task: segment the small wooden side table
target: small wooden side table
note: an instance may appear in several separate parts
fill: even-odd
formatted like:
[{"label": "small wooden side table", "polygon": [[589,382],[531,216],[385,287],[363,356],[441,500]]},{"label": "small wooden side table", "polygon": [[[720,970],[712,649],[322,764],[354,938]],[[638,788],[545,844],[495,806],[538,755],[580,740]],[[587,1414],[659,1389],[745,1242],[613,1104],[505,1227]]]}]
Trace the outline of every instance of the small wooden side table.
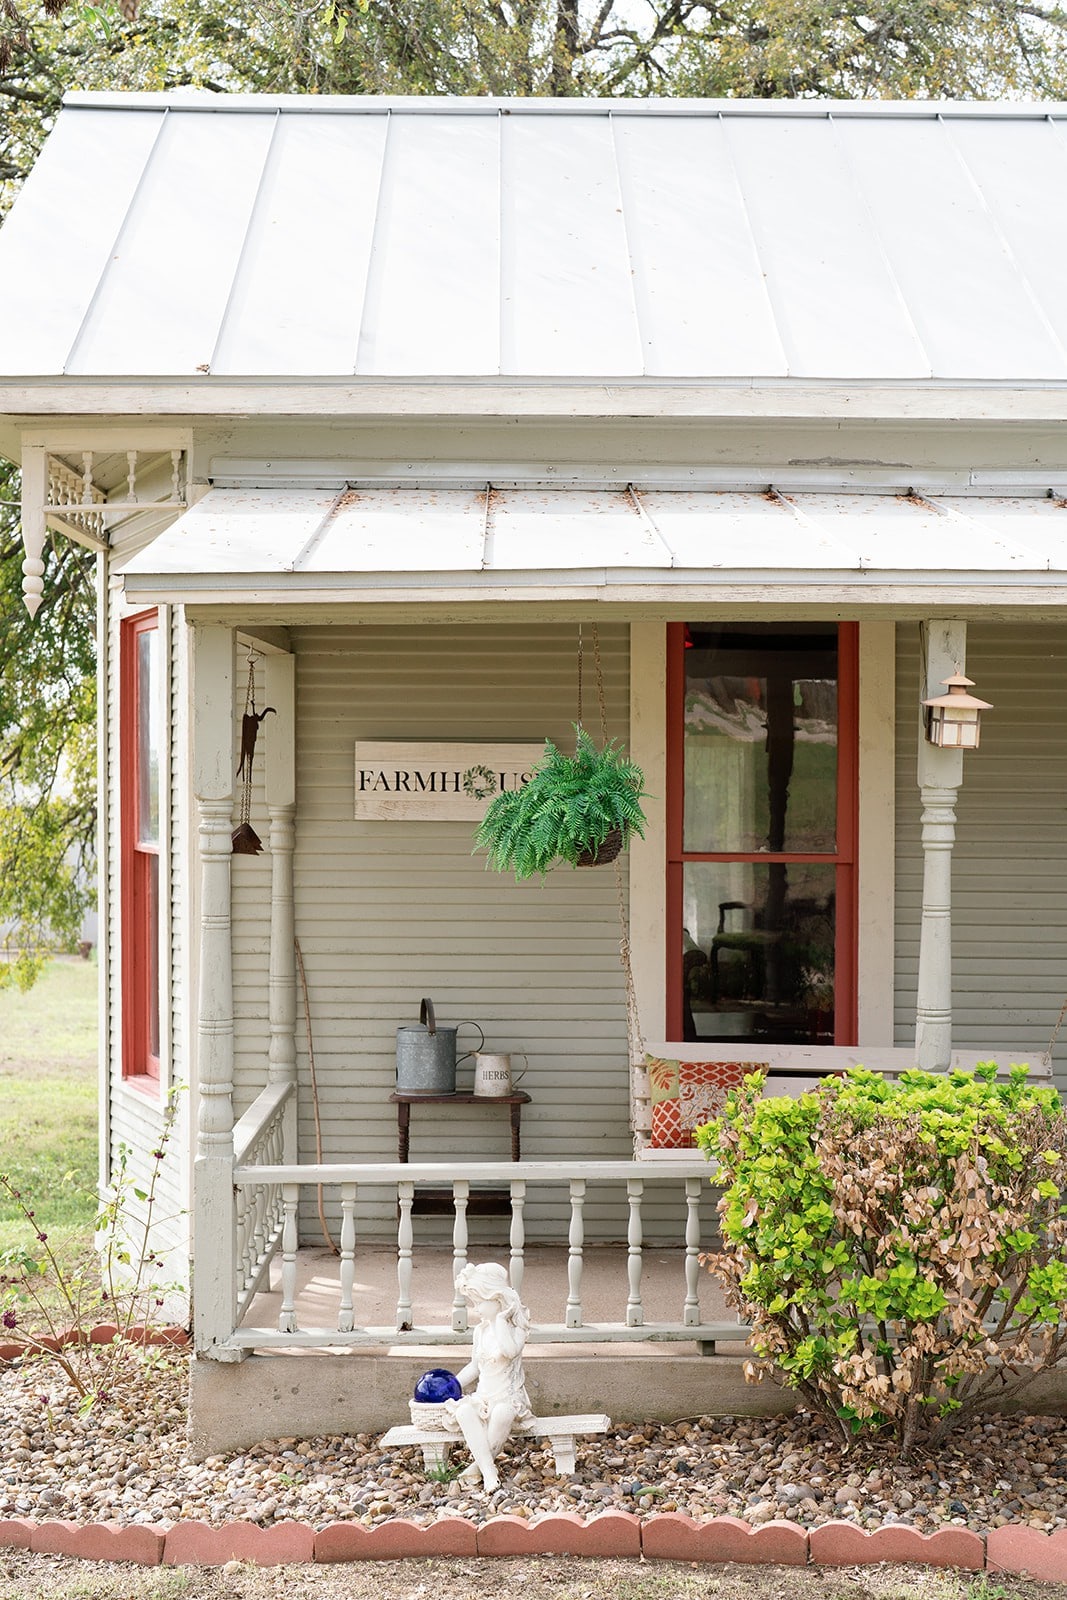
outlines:
[{"label": "small wooden side table", "polygon": [[460,1092],[449,1094],[412,1094],[395,1091],[388,1098],[397,1107],[398,1159],[400,1163],[409,1163],[409,1150],[411,1107],[415,1105],[469,1105],[485,1107],[508,1107],[510,1114],[511,1140],[511,1160],[518,1163],[521,1159],[521,1112],[524,1105],[530,1103],[531,1096],[522,1091],[514,1091],[511,1095],[489,1097]]}]

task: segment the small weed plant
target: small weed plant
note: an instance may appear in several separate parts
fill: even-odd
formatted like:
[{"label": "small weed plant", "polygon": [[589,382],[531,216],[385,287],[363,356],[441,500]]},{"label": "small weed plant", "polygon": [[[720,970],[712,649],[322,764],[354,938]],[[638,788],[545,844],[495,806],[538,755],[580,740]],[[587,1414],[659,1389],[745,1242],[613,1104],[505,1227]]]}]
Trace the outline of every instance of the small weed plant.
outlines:
[{"label": "small weed plant", "polygon": [[[83,1413],[111,1399],[122,1382],[131,1352],[137,1350],[142,1364],[167,1358],[145,1345],[144,1330],[160,1320],[169,1296],[178,1292],[178,1285],[163,1282],[164,1261],[154,1247],[154,1228],[162,1220],[158,1214],[159,1182],[173,1128],[179,1090],[170,1095],[145,1188],[130,1174],[130,1149],[119,1146],[118,1169],[111,1193],[96,1215],[97,1252],[90,1261],[64,1262],[37,1221],[33,1203],[0,1172],[0,1190],[25,1222],[28,1239],[0,1253],[0,1341],[20,1347],[23,1359],[35,1359],[59,1369],[78,1396]],[[114,1330],[104,1342],[90,1336],[103,1326]]]},{"label": "small weed plant", "polygon": [[1055,1089],[1029,1085],[1025,1066],[998,1082],[995,1062],[966,1073],[905,1072],[895,1082],[859,1067],[795,1099],[762,1097],[762,1075],[749,1076],[728,1100],[722,1118],[698,1130],[697,1140],[722,1171],[721,1252],[703,1259],[722,1281],[728,1298],[752,1323],[754,1348],[761,1361],[748,1369],[753,1382],[772,1371],[847,1440],[858,1434],[890,1433],[906,1456],[919,1441],[934,1443],[972,1412],[1014,1401],[1036,1377],[1067,1360],[1067,1119]]}]

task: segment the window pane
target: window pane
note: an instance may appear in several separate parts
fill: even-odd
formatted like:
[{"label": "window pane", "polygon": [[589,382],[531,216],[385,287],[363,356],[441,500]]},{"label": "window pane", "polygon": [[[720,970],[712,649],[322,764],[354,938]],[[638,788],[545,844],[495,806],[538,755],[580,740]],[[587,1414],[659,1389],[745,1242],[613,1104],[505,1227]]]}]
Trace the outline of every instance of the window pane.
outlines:
[{"label": "window pane", "polygon": [[150,1057],[158,1060],[160,1052],[159,971],[159,855],[153,854],[145,856],[147,867],[147,926],[148,956],[145,978],[147,984],[148,1050]]},{"label": "window pane", "polygon": [[835,867],[813,863],[788,864],[729,862],[686,864],[683,870],[683,1038],[697,1040],[749,1039],[771,1043],[833,1043],[834,1030]]},{"label": "window pane", "polygon": [[140,631],[137,637],[138,786],[137,823],[138,840],[142,843],[159,843],[159,767],[161,743],[160,666],[160,637],[157,627]]},{"label": "window pane", "polygon": [[685,655],[684,770],[684,851],[694,852],[834,853],[836,846],[837,712],[837,631],[822,624],[798,624],[783,628],[772,624],[688,625]]}]

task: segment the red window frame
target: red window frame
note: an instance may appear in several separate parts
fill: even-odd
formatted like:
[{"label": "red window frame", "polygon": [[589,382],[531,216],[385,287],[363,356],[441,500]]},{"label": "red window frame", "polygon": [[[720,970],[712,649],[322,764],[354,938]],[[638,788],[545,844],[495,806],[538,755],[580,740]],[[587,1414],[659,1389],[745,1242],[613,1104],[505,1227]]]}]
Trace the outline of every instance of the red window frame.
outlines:
[{"label": "red window frame", "polygon": [[857,946],[858,736],[858,622],[838,622],[838,685],[837,852],[817,855],[793,853],[691,852],[684,851],[684,760],[683,741],[686,623],[667,624],[666,828],[667,832],[666,939],[667,1040],[683,1041],[683,872],[686,862],[749,861],[760,864],[818,861],[835,868],[835,1046],[858,1043]]},{"label": "red window frame", "polygon": [[120,632],[120,698],[119,735],[121,963],[122,1074],[125,1081],[156,1093],[160,1079],[159,842],[142,838],[140,824],[141,804],[142,736],[145,692],[160,692],[159,684],[144,684],[140,664],[140,640],[146,634],[159,628],[158,610],[151,610],[123,620]]}]

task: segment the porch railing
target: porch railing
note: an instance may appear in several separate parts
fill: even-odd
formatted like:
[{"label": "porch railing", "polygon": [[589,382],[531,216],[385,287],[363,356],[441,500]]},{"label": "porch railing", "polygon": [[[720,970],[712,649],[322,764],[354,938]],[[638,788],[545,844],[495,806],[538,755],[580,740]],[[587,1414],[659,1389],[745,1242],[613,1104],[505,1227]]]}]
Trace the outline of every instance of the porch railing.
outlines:
[{"label": "porch railing", "polygon": [[[266,1279],[272,1261],[281,1243],[283,1224],[282,1198],[279,1186],[258,1180],[235,1186],[235,1207],[237,1292],[236,1297],[238,1321],[242,1318]],[[269,1085],[234,1126],[234,1157],[236,1168],[258,1168],[284,1161],[284,1117],[286,1105],[295,1092],[295,1084],[285,1082]]]},{"label": "porch railing", "polygon": [[[526,1257],[526,1206],[529,1184],[554,1186],[564,1194],[570,1215],[559,1292],[560,1322],[534,1322],[528,1337],[534,1343],[689,1341],[709,1351],[717,1341],[744,1342],[750,1329],[737,1321],[703,1322],[697,1289],[702,1275],[699,1204],[709,1173],[704,1158],[678,1162],[651,1179],[647,1164],[623,1161],[563,1162],[291,1164],[276,1160],[286,1086],[265,1091],[238,1126],[234,1180],[237,1218],[238,1322],[229,1349],[468,1343],[466,1304],[455,1292],[449,1324],[417,1323],[412,1298],[415,1196],[421,1188],[451,1192],[453,1279],[468,1259],[468,1208],[473,1184],[484,1183],[508,1191],[510,1216],[507,1247],[510,1281],[521,1293]],[[301,1191],[328,1185],[339,1192],[341,1217],[337,1263],[337,1319],[333,1326],[300,1324],[297,1300],[298,1219]],[[625,1256],[620,1251],[619,1321],[588,1321],[583,1301],[586,1208],[591,1192],[606,1184],[625,1186],[625,1211],[620,1218],[620,1234],[626,1237]],[[357,1259],[357,1197],[370,1195],[396,1209],[396,1319],[389,1325],[362,1324],[354,1295]],[[680,1253],[676,1316],[648,1321],[642,1294],[644,1258],[644,1204],[648,1190],[674,1183],[683,1189],[686,1217]],[[277,1327],[247,1326],[241,1322],[277,1251],[281,1253],[281,1305]]]}]

